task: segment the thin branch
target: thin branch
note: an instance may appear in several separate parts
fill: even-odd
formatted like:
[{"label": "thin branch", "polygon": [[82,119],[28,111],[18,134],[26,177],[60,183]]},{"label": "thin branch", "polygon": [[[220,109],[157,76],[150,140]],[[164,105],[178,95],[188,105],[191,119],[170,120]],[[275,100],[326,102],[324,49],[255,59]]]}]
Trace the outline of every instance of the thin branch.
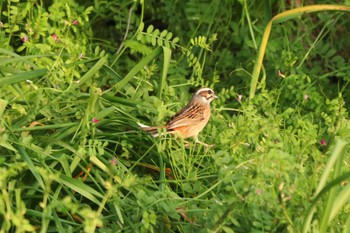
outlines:
[{"label": "thin branch", "polygon": [[117,54],[119,54],[121,50],[126,39],[127,38],[130,27],[131,16],[133,8],[132,7],[129,9],[128,20],[127,25],[125,33],[123,40],[118,49],[116,53]]}]

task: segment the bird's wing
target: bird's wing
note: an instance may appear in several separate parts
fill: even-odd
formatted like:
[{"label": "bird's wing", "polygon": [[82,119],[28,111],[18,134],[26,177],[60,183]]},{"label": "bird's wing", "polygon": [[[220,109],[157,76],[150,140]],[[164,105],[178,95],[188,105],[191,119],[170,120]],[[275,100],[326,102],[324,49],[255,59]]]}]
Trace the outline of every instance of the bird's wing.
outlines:
[{"label": "bird's wing", "polygon": [[181,111],[174,115],[166,125],[166,128],[169,130],[179,127],[190,125],[197,124],[204,120],[204,106],[195,104],[190,104],[192,105],[188,105],[181,110]]}]

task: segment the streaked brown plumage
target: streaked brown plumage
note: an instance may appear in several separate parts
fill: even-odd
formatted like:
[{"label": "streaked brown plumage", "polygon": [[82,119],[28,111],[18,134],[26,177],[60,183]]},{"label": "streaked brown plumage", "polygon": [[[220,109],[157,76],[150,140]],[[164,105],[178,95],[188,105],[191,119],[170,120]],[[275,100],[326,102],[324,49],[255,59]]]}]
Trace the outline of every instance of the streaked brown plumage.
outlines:
[{"label": "streaked brown plumage", "polygon": [[213,99],[218,98],[215,94],[213,90],[209,88],[201,88],[195,93],[188,104],[181,110],[172,117],[164,126],[160,126],[150,127],[145,125],[139,124],[144,131],[151,133],[154,137],[158,137],[158,129],[165,128],[168,133],[175,133],[181,137],[186,138],[193,137],[197,143],[200,143],[208,146],[207,144],[203,143],[198,140],[198,135],[206,125],[210,118],[211,113],[210,108],[210,103]]}]

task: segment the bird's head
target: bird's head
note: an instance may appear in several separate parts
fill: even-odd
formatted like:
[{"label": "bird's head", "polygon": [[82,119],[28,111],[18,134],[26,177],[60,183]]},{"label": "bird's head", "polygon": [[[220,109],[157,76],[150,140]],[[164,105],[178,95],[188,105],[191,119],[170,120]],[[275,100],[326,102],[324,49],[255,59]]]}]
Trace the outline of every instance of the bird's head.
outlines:
[{"label": "bird's head", "polygon": [[219,97],[217,96],[216,96],[214,91],[212,89],[208,88],[200,88],[195,94],[193,98],[194,98],[199,101],[205,104],[210,104],[210,102],[214,99]]}]

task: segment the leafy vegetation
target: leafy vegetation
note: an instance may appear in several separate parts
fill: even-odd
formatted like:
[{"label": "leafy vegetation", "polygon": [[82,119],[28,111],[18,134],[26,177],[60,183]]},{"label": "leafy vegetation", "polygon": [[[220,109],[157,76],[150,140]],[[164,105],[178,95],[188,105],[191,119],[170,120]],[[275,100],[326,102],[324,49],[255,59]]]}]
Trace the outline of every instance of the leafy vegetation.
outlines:
[{"label": "leafy vegetation", "polygon": [[[0,232],[290,232],[350,232],[350,185],[349,118],[350,96],[348,91],[350,43],[349,39],[349,1],[334,1],[333,5],[313,5],[305,0],[303,9],[299,1],[271,0],[265,1],[227,0],[187,1],[77,1],[71,0],[49,1],[30,1],[8,0],[0,3],[0,223]],[[212,118],[200,135],[201,140],[217,146],[208,149],[193,142],[186,148],[183,140],[166,135],[156,139],[139,130],[137,122],[153,125],[163,124],[188,101],[196,87],[207,86],[215,89],[219,98],[212,103]]]}]

